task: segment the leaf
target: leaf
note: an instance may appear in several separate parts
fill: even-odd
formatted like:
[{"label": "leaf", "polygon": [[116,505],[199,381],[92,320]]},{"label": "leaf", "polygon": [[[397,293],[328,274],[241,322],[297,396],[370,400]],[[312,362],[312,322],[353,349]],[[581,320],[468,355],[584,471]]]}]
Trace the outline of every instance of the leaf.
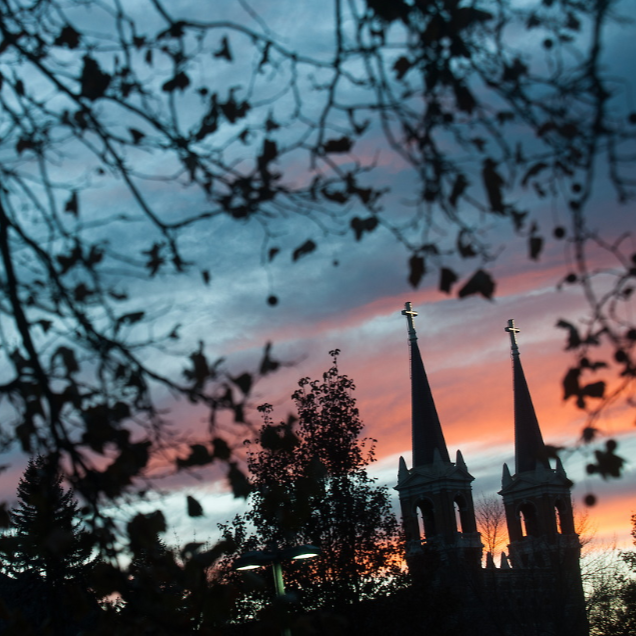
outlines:
[{"label": "leaf", "polygon": [[440,272],[440,276],[439,289],[441,292],[450,293],[451,289],[454,284],[458,279],[457,274],[452,270],[448,268],[443,267]]},{"label": "leaf", "polygon": [[162,90],[165,92],[173,92],[178,89],[183,92],[190,84],[190,78],[185,72],[181,71],[171,79],[165,82],[162,86]]},{"label": "leaf", "polygon": [[566,350],[570,350],[578,348],[582,345],[582,340],[578,330],[575,326],[568,322],[560,318],[555,327],[565,329],[568,331],[568,342],[566,346]]},{"label": "leaf", "polygon": [[625,461],[623,458],[615,454],[614,451],[618,444],[613,440],[606,441],[606,451],[596,450],[595,452],[596,464],[589,464],[586,471],[591,474],[598,473],[605,479],[609,477],[620,478]]},{"label": "leaf", "polygon": [[604,381],[599,381],[594,383],[588,384],[581,388],[581,394],[589,397],[596,398],[600,399],[604,397],[605,389],[606,385]]},{"label": "leaf", "polygon": [[150,249],[142,251],[142,254],[148,257],[145,266],[149,271],[150,277],[154,277],[157,273],[162,265],[165,264],[165,259],[161,253],[164,246],[160,243],[154,243]]},{"label": "leaf", "polygon": [[251,374],[246,372],[235,378],[230,378],[233,383],[238,386],[244,395],[248,395],[250,391],[252,385],[253,379]]},{"label": "leaf", "polygon": [[490,203],[491,211],[497,214],[504,215],[505,213],[503,201],[502,189],[504,182],[501,176],[497,173],[496,168],[497,164],[489,157],[483,161],[482,176],[483,181]]},{"label": "leaf", "polygon": [[491,300],[496,286],[495,282],[490,274],[484,270],[478,269],[473,275],[458,292],[458,298],[464,298],[470,295],[479,294],[488,299]]},{"label": "leaf", "polygon": [[152,548],[156,543],[157,535],[166,531],[167,527],[164,515],[159,509],[150,513],[145,514],[139,513],[127,524],[127,531],[133,551],[143,548]]},{"label": "leaf", "polygon": [[323,188],[322,193],[325,198],[329,200],[337,203],[342,204],[346,203],[349,199],[349,195],[343,191],[335,190],[330,190],[326,188]]},{"label": "leaf", "polygon": [[409,260],[409,274],[408,281],[412,287],[417,288],[426,271],[424,258],[421,255],[413,254]]},{"label": "leaf", "polygon": [[357,217],[353,218],[350,223],[351,227],[354,230],[356,242],[360,240],[365,232],[372,232],[378,225],[378,220],[376,216],[371,216],[364,219]]},{"label": "leaf", "polygon": [[292,257],[292,261],[295,262],[300,258],[305,256],[310,253],[314,251],[317,247],[316,243],[313,240],[309,239],[307,241],[293,251]]},{"label": "leaf", "polygon": [[80,43],[81,34],[75,30],[71,25],[65,25],[53,43],[57,46],[65,46],[70,49],[77,49]]},{"label": "leaf", "polygon": [[239,469],[236,463],[232,462],[228,472],[228,478],[233,494],[235,498],[247,498],[252,491],[252,487],[244,473]]},{"label": "leaf", "polygon": [[176,464],[179,469],[195,466],[204,466],[212,463],[213,459],[205,445],[199,444],[194,444],[190,446],[190,454],[185,459],[177,458]]},{"label": "leaf", "polygon": [[145,134],[138,130],[134,128],[128,128],[129,132],[132,138],[135,145],[138,145],[140,142],[145,136]]},{"label": "leaf", "polygon": [[76,217],[78,217],[78,196],[76,191],[73,191],[65,204],[65,208],[64,209],[66,213],[72,214]]},{"label": "leaf", "polygon": [[566,400],[570,397],[574,396],[578,397],[580,394],[579,378],[582,371],[578,368],[574,367],[569,369],[562,382],[564,392],[563,395],[563,400]]},{"label": "leaf", "polygon": [[352,148],[353,142],[348,136],[344,136],[337,139],[333,139],[326,141],[323,145],[322,150],[326,153],[343,153],[348,152]]},{"label": "leaf", "polygon": [[232,93],[231,93],[227,102],[219,104],[222,113],[230,123],[234,123],[239,119],[245,117],[250,109],[249,103],[245,100],[239,104],[236,101]]},{"label": "leaf", "polygon": [[212,440],[213,448],[213,457],[220,460],[225,461],[229,459],[231,455],[231,450],[227,442],[221,438],[217,437]]},{"label": "leaf", "polygon": [[103,96],[111,82],[111,76],[107,73],[103,72],[96,61],[87,54],[83,59],[83,67],[80,79],[81,88],[80,91],[81,96],[93,101]]},{"label": "leaf", "polygon": [[404,75],[409,71],[412,65],[406,56],[402,56],[397,59],[393,65],[393,69],[396,73],[396,79],[399,80],[403,79]]},{"label": "leaf", "polygon": [[217,58],[223,58],[230,62],[234,60],[229,46],[229,42],[227,36],[223,36],[221,43],[221,48],[212,55]]},{"label": "leaf", "polygon": [[187,505],[187,512],[189,517],[197,517],[204,516],[204,512],[202,507],[200,503],[196,499],[189,495],[186,497]]},{"label": "leaf", "polygon": [[539,236],[529,236],[529,258],[536,261],[539,260],[539,256],[543,248],[544,242],[543,238]]}]

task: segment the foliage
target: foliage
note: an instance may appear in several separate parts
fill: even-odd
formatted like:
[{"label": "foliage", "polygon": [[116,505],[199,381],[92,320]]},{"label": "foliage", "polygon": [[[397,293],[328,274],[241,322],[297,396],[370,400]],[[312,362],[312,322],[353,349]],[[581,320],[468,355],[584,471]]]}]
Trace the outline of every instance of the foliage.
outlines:
[{"label": "foliage", "polygon": [[57,586],[72,580],[85,578],[91,562],[91,546],[88,535],[80,526],[78,505],[71,490],[66,491],[61,487],[62,477],[53,465],[42,456],[38,456],[29,462],[17,489],[18,505],[11,513],[13,529],[3,546],[5,553],[3,568],[6,572],[15,575],[26,572],[39,575],[48,585]]},{"label": "foliage", "polygon": [[[222,359],[202,342],[191,350],[180,376],[166,363],[191,325],[180,325],[169,301],[153,303],[167,283],[196,272],[193,289],[214,288],[213,256],[232,238],[260,252],[263,267],[286,257],[292,265],[316,256],[325,240],[345,236],[354,245],[383,230],[403,247],[408,280],[414,288],[436,275],[441,293],[494,297],[497,283],[489,266],[501,248],[498,232],[506,227],[526,241],[529,261],[539,260],[551,240],[565,245],[562,288],[580,288],[590,310],[586,321],[560,320],[576,362],[563,379],[564,396],[592,413],[583,440],[596,438],[595,409],[628,393],[636,374],[633,357],[636,329],[630,312],[635,260],[626,236],[606,236],[595,230],[593,209],[600,165],[606,165],[609,183],[619,203],[631,201],[635,113],[629,112],[625,86],[605,64],[604,47],[616,14],[611,0],[478,1],[334,0],[329,25],[333,37],[314,50],[312,38],[284,41],[245,1],[217,4],[214,17],[202,3],[166,7],[162,1],[0,0],[0,288],[1,448],[44,454],[56,462],[91,511],[87,519],[101,551],[112,559],[117,551],[115,525],[103,513],[103,501],[121,496],[159,464],[179,471],[223,461],[236,496],[246,495],[246,483],[217,420],[221,411],[242,424],[255,381],[280,367],[267,344],[258,369],[229,374]],[[159,405],[169,396],[182,396],[207,412],[211,433],[196,439],[172,429]],[[611,444],[588,469],[605,477],[621,475],[622,461]],[[412,175],[396,186],[379,168],[382,162]],[[519,45],[518,32],[530,32],[529,46]],[[595,376],[609,366],[612,384]],[[611,358],[594,353],[609,345]],[[266,302],[278,304],[273,291]]]},{"label": "foliage", "polygon": [[349,606],[367,599],[384,595],[398,588],[403,577],[401,566],[402,542],[386,489],[377,486],[367,474],[366,467],[373,458],[373,440],[359,438],[363,426],[352,393],[355,387],[351,379],[338,372],[336,351],[332,351],[333,365],[320,380],[300,379],[298,390],[292,395],[299,417],[276,425],[271,420],[272,406],[260,406],[265,422],[248,455],[248,464],[254,490],[250,497],[250,510],[231,524],[222,527],[226,536],[234,541],[240,553],[250,549],[266,550],[306,544],[315,545],[323,551],[319,558],[284,567],[286,584],[300,595],[302,607],[346,613]]},{"label": "foliage", "polygon": [[17,606],[22,613],[22,619],[27,619],[37,632],[46,624],[50,624],[54,634],[66,634],[68,629],[75,629],[92,611],[93,617],[97,611],[97,602],[89,590],[89,575],[93,565],[92,544],[89,534],[81,529],[78,507],[72,491],[64,491],[61,485],[62,477],[57,471],[57,467],[39,455],[29,462],[17,490],[18,504],[11,514],[13,530],[1,538],[2,571],[10,577],[5,582],[9,597],[18,594]]},{"label": "foliage", "polygon": [[[590,635],[595,636],[626,636],[633,633],[636,629],[636,552],[626,552],[621,555],[623,563],[629,568],[629,573],[625,573],[624,569],[616,565],[608,571],[603,570],[597,575],[588,598],[588,615],[590,623]],[[632,535],[636,543],[636,515],[632,515]]]}]

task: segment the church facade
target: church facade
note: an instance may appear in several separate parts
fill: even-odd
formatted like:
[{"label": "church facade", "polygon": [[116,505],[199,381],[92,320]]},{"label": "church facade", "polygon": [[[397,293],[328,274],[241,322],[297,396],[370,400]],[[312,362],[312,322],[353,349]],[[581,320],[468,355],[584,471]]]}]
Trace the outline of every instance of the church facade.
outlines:
[{"label": "church facade", "polygon": [[416,587],[420,581],[423,594],[434,588],[442,597],[453,597],[453,610],[449,620],[449,632],[475,636],[490,635],[513,636],[588,636],[580,568],[580,542],[575,530],[570,490],[571,484],[559,459],[550,463],[519,356],[514,321],[509,321],[506,330],[510,335],[513,371],[515,463],[513,472],[504,463],[501,491],[509,540],[507,550],[496,565],[491,554],[486,555],[486,566],[482,565],[483,546],[477,527],[472,491],[473,478],[460,451],[452,461],[448,451],[432,393],[419,349],[413,319],[417,314],[408,302],[402,314],[407,316],[411,363],[412,407],[412,468],[400,457],[397,483],[406,545],[406,561]]}]

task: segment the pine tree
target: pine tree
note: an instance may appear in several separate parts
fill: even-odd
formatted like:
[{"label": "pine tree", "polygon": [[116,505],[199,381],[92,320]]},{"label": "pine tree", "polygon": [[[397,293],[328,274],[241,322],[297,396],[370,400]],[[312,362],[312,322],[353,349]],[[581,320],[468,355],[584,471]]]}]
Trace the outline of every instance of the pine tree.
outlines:
[{"label": "pine tree", "polygon": [[80,528],[78,505],[71,490],[64,491],[61,484],[62,478],[42,455],[30,460],[18,486],[17,495],[19,501],[11,516],[15,532],[14,551],[10,566],[14,573],[28,571],[39,574],[49,585],[57,586],[85,575],[90,560],[91,548],[87,541],[87,535]]},{"label": "pine tree", "polygon": [[96,609],[96,602],[88,590],[88,574],[92,564],[89,536],[80,526],[78,505],[71,490],[65,491],[62,485],[62,479],[53,462],[42,456],[37,456],[29,461],[17,490],[18,504],[11,514],[13,530],[1,539],[2,570],[13,579],[23,617],[27,617],[35,629],[58,635],[75,633],[77,626],[87,614]]}]

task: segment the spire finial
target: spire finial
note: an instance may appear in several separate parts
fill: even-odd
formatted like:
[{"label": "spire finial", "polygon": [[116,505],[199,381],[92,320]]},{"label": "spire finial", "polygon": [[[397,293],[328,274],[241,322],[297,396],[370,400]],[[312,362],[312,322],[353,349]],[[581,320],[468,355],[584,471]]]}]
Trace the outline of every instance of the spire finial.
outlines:
[{"label": "spire finial", "polygon": [[519,356],[519,350],[518,348],[516,334],[520,332],[520,329],[516,328],[514,324],[514,320],[509,318],[508,322],[508,326],[504,330],[510,334],[511,344],[511,351],[513,356]]},{"label": "spire finial", "polygon": [[405,310],[402,310],[401,314],[407,317],[409,340],[412,341],[417,340],[416,332],[414,326],[414,317],[418,315],[418,313],[412,309],[412,302],[405,302]]}]

